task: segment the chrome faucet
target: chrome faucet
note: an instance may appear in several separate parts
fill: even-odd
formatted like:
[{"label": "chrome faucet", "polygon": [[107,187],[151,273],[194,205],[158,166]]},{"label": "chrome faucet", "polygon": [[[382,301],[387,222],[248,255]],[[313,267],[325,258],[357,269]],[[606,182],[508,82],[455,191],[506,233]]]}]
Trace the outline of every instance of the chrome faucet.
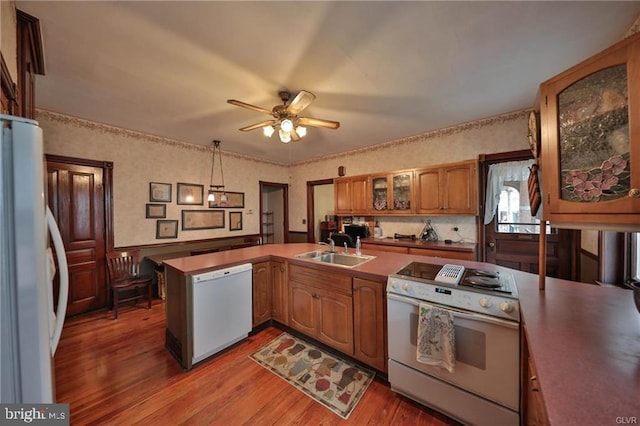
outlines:
[{"label": "chrome faucet", "polygon": [[347,254],[348,254],[348,245],[346,241],[344,244],[344,253]]},{"label": "chrome faucet", "polygon": [[328,239],[329,243],[324,242],[322,241],[317,243],[320,245],[326,245],[330,247],[330,252],[333,253],[335,252],[335,243],[333,239],[329,238]]}]

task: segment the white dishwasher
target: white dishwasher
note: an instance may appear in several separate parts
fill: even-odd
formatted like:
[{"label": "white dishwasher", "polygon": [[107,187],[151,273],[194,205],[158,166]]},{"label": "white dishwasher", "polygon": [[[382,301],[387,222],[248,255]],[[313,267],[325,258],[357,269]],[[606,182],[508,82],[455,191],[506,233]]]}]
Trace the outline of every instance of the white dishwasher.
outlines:
[{"label": "white dishwasher", "polygon": [[243,264],[237,266],[192,276],[192,311],[193,345],[192,365],[218,352],[247,337],[252,328],[252,264]]}]

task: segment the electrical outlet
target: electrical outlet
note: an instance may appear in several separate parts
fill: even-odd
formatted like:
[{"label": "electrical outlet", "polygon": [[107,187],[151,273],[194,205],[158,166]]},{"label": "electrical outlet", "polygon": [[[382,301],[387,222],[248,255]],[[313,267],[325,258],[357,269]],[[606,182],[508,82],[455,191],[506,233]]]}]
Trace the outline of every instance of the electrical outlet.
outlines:
[{"label": "electrical outlet", "polygon": [[302,223],[303,225],[306,224],[306,219],[302,219]]}]

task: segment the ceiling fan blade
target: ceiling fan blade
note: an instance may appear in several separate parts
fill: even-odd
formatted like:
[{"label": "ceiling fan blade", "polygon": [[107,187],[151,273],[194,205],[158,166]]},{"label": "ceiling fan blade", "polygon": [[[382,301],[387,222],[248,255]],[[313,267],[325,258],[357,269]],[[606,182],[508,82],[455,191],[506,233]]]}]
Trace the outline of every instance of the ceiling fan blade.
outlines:
[{"label": "ceiling fan blade", "polygon": [[298,140],[299,142],[300,138],[295,129],[295,128],[291,130],[290,134],[292,139],[297,142]]},{"label": "ceiling fan blade", "polygon": [[293,115],[297,115],[310,105],[316,96],[312,93],[304,90],[301,90],[295,97],[287,106],[286,109],[289,113]]},{"label": "ceiling fan blade", "polygon": [[298,124],[313,127],[318,127],[330,129],[337,129],[340,127],[340,123],[335,121],[305,117],[299,117],[298,120]]},{"label": "ceiling fan blade", "polygon": [[240,101],[234,99],[230,99],[226,101],[230,104],[244,108],[268,114],[272,114],[272,111],[267,109]]},{"label": "ceiling fan blade", "polygon": [[273,126],[275,124],[275,120],[265,120],[265,121],[248,126],[238,129],[241,131],[249,131],[264,127],[264,126],[271,125]]}]

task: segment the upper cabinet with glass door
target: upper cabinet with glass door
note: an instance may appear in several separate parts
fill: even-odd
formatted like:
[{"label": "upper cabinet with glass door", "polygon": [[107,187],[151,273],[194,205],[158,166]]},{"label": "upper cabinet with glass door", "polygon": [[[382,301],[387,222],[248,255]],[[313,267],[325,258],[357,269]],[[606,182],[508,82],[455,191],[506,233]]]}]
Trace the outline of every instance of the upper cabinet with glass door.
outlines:
[{"label": "upper cabinet with glass door", "polygon": [[390,213],[394,214],[403,213],[413,213],[411,200],[413,176],[413,170],[370,175],[371,188],[371,209],[373,214],[379,214]]},{"label": "upper cabinet with glass door", "polygon": [[541,170],[543,186],[544,219],[557,223],[588,223],[637,225],[640,221],[640,33],[626,39],[606,50],[545,82],[541,86]]}]

